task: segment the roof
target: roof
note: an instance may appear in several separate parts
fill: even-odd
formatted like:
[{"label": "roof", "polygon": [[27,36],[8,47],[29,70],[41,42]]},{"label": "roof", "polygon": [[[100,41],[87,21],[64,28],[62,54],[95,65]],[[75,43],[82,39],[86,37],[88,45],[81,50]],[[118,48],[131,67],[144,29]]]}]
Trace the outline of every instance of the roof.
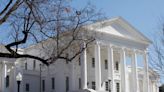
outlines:
[{"label": "roof", "polygon": [[[108,31],[108,33],[113,35],[115,33],[114,32],[119,34],[114,35],[115,36],[120,37],[136,41],[139,41],[147,44],[151,44],[153,42],[148,38],[135,28],[129,23],[124,19],[121,17],[116,17],[114,18],[108,19],[101,21],[99,21],[95,23],[87,25],[86,27],[90,29],[91,30],[100,29],[101,31],[101,28],[103,33],[103,31],[106,32]],[[128,36],[124,34],[127,33],[129,37],[130,38],[126,37]],[[115,31],[111,31],[111,30],[115,30]],[[117,31],[121,31],[119,32],[115,32]],[[116,26],[117,23],[117,28]],[[118,28],[119,27],[121,28]]]}]

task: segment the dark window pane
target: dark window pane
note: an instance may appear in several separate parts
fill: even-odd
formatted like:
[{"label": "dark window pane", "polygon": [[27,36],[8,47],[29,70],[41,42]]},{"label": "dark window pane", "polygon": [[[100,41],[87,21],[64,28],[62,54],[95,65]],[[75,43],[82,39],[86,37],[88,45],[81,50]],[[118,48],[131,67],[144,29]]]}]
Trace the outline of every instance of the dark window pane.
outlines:
[{"label": "dark window pane", "polygon": [[9,87],[9,75],[7,75],[6,78],[6,88]]},{"label": "dark window pane", "polygon": [[92,58],[92,66],[94,69],[95,65],[95,58]]},{"label": "dark window pane", "polygon": [[81,89],[81,78],[79,78],[79,89]]},{"label": "dark window pane", "polygon": [[109,86],[108,82],[105,82],[106,90],[107,92],[109,90]]},{"label": "dark window pane", "polygon": [[[69,54],[67,52],[66,55],[67,59],[69,56]],[[70,63],[68,62],[70,61],[66,60],[66,64]]]},{"label": "dark window pane", "polygon": [[118,72],[119,68],[119,64],[117,60],[116,65],[116,69]]},{"label": "dark window pane", "polygon": [[28,83],[26,83],[26,91],[29,91],[30,89],[30,87]]},{"label": "dark window pane", "polygon": [[120,87],[119,83],[116,83],[116,89],[117,91],[115,92],[120,92]]},{"label": "dark window pane", "polygon": [[52,83],[52,89],[55,89],[55,78],[54,77],[51,79]]},{"label": "dark window pane", "polygon": [[66,77],[66,92],[69,91],[69,77]]},{"label": "dark window pane", "polygon": [[34,59],[33,64],[33,68],[35,71],[36,65],[36,61]]},{"label": "dark window pane", "polygon": [[92,83],[92,89],[94,89],[95,91],[96,86],[94,80]]},{"label": "dark window pane", "polygon": [[44,92],[45,90],[45,80],[42,80],[42,91]]},{"label": "dark window pane", "polygon": [[81,64],[81,58],[79,56],[79,67]]},{"label": "dark window pane", "polygon": [[108,81],[109,88],[109,92],[111,92],[111,80]]},{"label": "dark window pane", "polygon": [[108,60],[105,60],[105,69],[108,69]]},{"label": "dark window pane", "polygon": [[25,70],[27,70],[27,62],[25,62]]}]

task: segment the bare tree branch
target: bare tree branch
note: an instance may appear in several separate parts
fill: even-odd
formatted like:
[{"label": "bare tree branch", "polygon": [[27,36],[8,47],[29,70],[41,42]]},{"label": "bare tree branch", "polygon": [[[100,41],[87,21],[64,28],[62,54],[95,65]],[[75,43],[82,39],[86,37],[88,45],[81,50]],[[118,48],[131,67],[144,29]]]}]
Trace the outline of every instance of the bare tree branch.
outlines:
[{"label": "bare tree branch", "polygon": [[[5,48],[9,52],[7,53],[0,52],[0,57],[11,58],[29,58],[38,60],[47,65],[51,64],[55,62],[60,59],[63,59],[67,61],[71,61],[80,55],[86,48],[84,48],[80,49],[80,46],[84,41],[87,45],[94,41],[94,36],[89,35],[86,30],[84,26],[85,25],[89,23],[95,22],[95,20],[99,20],[98,15],[99,17],[100,13],[94,12],[94,8],[87,6],[83,8],[85,9],[78,10],[72,7],[71,6],[67,1],[63,0],[54,0],[56,1],[50,0],[14,0],[16,1],[10,0],[1,12],[0,11],[0,25],[6,22],[11,23],[11,32],[13,39],[12,38],[8,44],[4,44]],[[25,48],[28,48],[29,44],[34,44],[35,49],[40,49],[38,53],[42,53],[46,55],[41,56],[41,55],[26,54],[27,53],[20,54],[19,51],[19,47],[25,46]],[[74,52],[71,55],[70,52]]]}]

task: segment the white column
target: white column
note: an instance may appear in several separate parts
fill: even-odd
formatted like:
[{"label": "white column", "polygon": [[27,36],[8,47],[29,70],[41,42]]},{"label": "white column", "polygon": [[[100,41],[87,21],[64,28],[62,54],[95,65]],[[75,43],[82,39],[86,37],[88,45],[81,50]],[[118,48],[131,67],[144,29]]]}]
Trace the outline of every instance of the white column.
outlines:
[{"label": "white column", "polygon": [[[84,49],[84,50],[81,56],[81,71],[82,83],[82,87],[83,89],[87,89],[87,62],[86,49]],[[83,44],[83,48],[87,48],[86,47],[86,44],[84,42]]]},{"label": "white column", "polygon": [[122,58],[121,63],[121,92],[127,92],[127,77],[126,64],[126,55],[125,50],[126,49],[122,48],[122,53],[121,58],[122,56],[121,60]]},{"label": "white column", "polygon": [[3,62],[3,68],[2,73],[3,71],[2,78],[2,91],[5,92],[6,84],[5,86],[6,82],[7,70],[7,66],[5,62]]},{"label": "white column", "polygon": [[111,79],[111,92],[116,92],[115,89],[114,75],[114,65],[113,61],[114,63],[113,58],[113,49],[110,45],[108,48],[108,79]]},{"label": "white column", "polygon": [[100,48],[100,44],[98,43],[96,43],[95,48],[95,74],[96,86],[96,90],[99,90],[97,91],[101,90],[101,81],[102,83],[101,78],[101,61]]},{"label": "white column", "polygon": [[132,56],[132,75],[133,83],[132,81],[133,85],[132,83],[133,87],[133,92],[139,92],[139,88],[138,79],[137,64],[137,54],[135,50],[131,53],[133,53]]},{"label": "white column", "polygon": [[148,66],[148,59],[147,52],[144,52],[144,85],[143,89],[144,87],[144,92],[149,92],[149,79]]}]

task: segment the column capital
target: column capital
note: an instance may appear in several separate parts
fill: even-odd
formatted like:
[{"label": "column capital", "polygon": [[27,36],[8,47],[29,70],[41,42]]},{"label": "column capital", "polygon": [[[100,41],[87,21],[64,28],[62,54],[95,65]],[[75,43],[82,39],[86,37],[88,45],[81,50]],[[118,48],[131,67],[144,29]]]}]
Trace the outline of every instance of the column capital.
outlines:
[{"label": "column capital", "polygon": [[96,40],[95,43],[95,45],[100,45],[101,43],[101,42]]},{"label": "column capital", "polygon": [[127,50],[129,50],[125,47],[121,47],[121,50],[125,52]]},{"label": "column capital", "polygon": [[132,49],[133,54],[134,53],[136,53],[139,54],[137,53],[144,54],[145,52],[145,50],[136,49]]},{"label": "column capital", "polygon": [[112,48],[115,46],[112,44],[108,44],[107,47]]},{"label": "column capital", "polygon": [[142,52],[141,51],[137,49],[132,49],[133,54],[137,54]]},{"label": "column capital", "polygon": [[138,53],[143,54],[147,54],[150,53],[146,50],[142,50],[136,49],[137,50],[134,52]]},{"label": "column capital", "polygon": [[149,52],[147,49],[143,52],[146,54],[150,53]]},{"label": "column capital", "polygon": [[7,64],[7,61],[3,61],[3,64]]},{"label": "column capital", "polygon": [[82,43],[82,47],[85,48],[86,46],[86,42],[84,40]]}]

